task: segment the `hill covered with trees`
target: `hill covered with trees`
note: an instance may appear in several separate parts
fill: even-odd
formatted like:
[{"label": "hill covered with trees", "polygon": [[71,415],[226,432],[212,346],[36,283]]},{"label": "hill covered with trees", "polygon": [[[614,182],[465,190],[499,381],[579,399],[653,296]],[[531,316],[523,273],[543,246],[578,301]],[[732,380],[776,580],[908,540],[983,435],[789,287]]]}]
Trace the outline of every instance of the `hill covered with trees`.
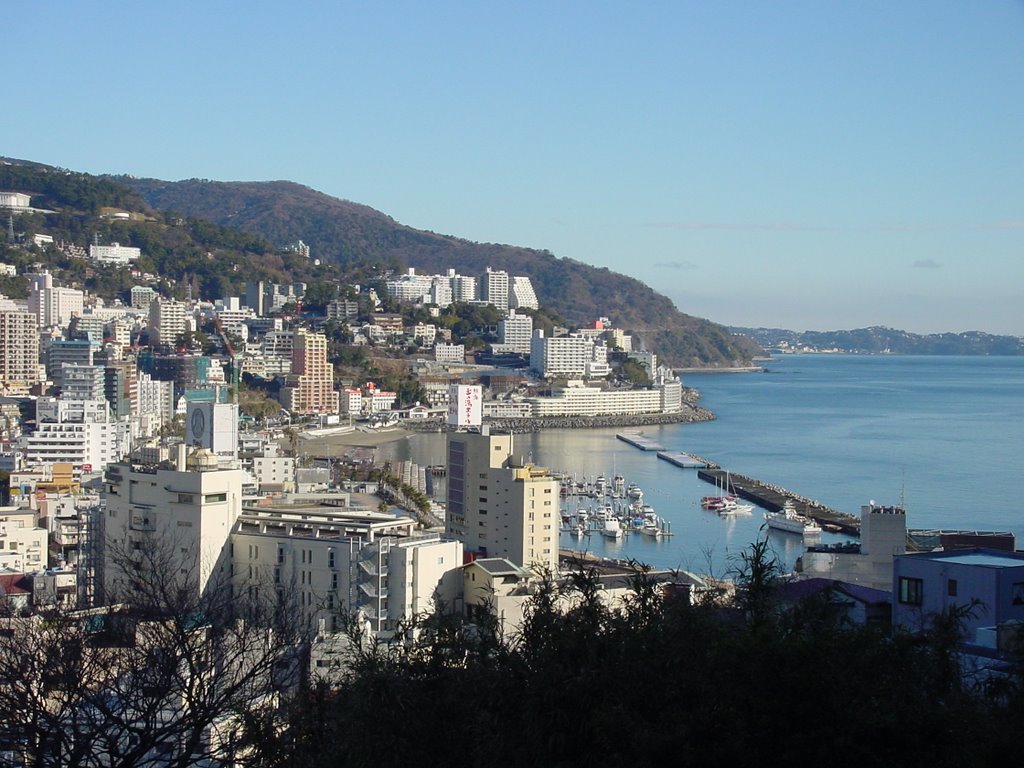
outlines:
[{"label": "hill covered with trees", "polygon": [[681,313],[669,299],[632,277],[555,256],[549,252],[508,245],[475,242],[408,227],[367,206],[341,200],[291,182],[215,182],[196,179],[176,182],[115,177],[156,208],[182,212],[259,235],[278,246],[302,240],[311,246],[315,256],[345,266],[370,263],[399,269],[410,265],[427,272],[442,272],[450,267],[470,275],[482,274],[487,266],[531,277],[540,302],[574,324],[590,323],[598,316],[608,316],[616,326],[633,331],[666,360],[678,366],[697,365],[730,365],[748,363],[761,349],[750,340],[730,334],[722,325]]}]

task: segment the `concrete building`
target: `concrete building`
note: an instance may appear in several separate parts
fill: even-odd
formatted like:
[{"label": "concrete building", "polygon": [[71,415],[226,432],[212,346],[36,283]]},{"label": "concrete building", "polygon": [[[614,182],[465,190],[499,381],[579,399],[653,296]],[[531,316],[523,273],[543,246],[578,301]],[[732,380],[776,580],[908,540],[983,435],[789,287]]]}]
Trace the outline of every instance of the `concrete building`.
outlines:
[{"label": "concrete building", "polygon": [[17,212],[29,210],[31,197],[27,194],[11,191],[0,191],[0,208],[9,209]]},{"label": "concrete building", "polygon": [[510,309],[507,315],[500,320],[498,327],[499,344],[491,346],[494,352],[508,352],[526,355],[531,354],[531,342],[533,334],[533,319],[529,316],[515,313],[514,309]]},{"label": "concrete building", "polygon": [[461,544],[433,533],[416,534],[414,520],[367,510],[353,510],[314,496],[307,501],[244,509],[232,538],[236,590],[242,591],[265,583],[291,593],[302,618],[329,631],[339,630],[338,616],[362,614],[376,632],[394,629],[402,619],[430,610],[435,591],[440,591],[453,603],[461,559]]},{"label": "concrete building", "polygon": [[40,328],[56,327],[67,328],[73,316],[83,313],[84,295],[80,290],[52,285],[52,277],[48,272],[30,275],[32,289],[28,296],[27,305],[28,311],[35,314]]},{"label": "concrete building", "polygon": [[186,304],[172,299],[158,298],[149,305],[149,343],[153,348],[166,347],[172,347],[179,336],[194,329],[190,310]]},{"label": "concrete building", "polygon": [[129,453],[131,441],[129,423],[112,418],[107,400],[70,400],[41,397],[36,403],[37,428],[33,433],[23,436],[22,443],[25,461],[30,464],[69,463],[82,472],[98,471]]},{"label": "concrete building", "polygon": [[458,344],[436,343],[434,347],[434,353],[435,361],[443,363],[465,363],[465,348],[464,344]]},{"label": "concrete building", "polygon": [[61,398],[67,400],[106,400],[105,393],[105,377],[104,366],[96,365],[84,365],[73,363],[63,363],[61,367]]},{"label": "concrete building", "polygon": [[894,559],[891,586],[893,593],[893,624],[913,631],[923,629],[935,615],[949,609],[965,609],[974,604],[974,608],[965,614],[963,628],[970,643],[1005,651],[1010,634],[1019,634],[1021,624],[1024,620],[1024,553],[974,548],[897,555]]},{"label": "concrete building", "polygon": [[551,337],[546,337],[543,330],[536,329],[531,340],[530,359],[530,368],[543,378],[553,378],[560,377],[577,378],[581,377],[598,378],[607,376],[610,372],[607,354],[607,347],[602,340],[596,340],[585,335],[573,334]]},{"label": "concrete building", "polygon": [[38,320],[32,312],[0,312],[0,393],[7,395],[28,393],[29,389],[40,381]]},{"label": "concrete building", "polygon": [[810,547],[798,560],[797,569],[802,578],[821,577],[878,589],[891,589],[894,557],[906,553],[908,538],[905,512],[901,507],[870,504],[861,506],[861,529],[859,545]]},{"label": "concrete building", "polygon": [[453,302],[468,303],[477,299],[477,278],[470,276],[465,276],[457,274],[454,269],[449,269],[447,277],[451,288]]},{"label": "concrete building", "polygon": [[100,344],[97,340],[83,339],[68,340],[62,339],[47,339],[45,343],[44,354],[46,362],[46,372],[49,379],[57,386],[63,386],[63,371],[65,365],[93,366],[95,357],[100,348]]},{"label": "concrete building", "polygon": [[462,541],[467,550],[488,557],[504,557],[516,565],[555,571],[558,563],[559,507],[559,484],[546,469],[534,467],[512,453],[512,435],[491,434],[485,425],[479,433],[460,432],[448,435],[447,530]]},{"label": "concrete building", "polygon": [[125,266],[136,260],[140,257],[141,253],[140,249],[136,247],[123,246],[116,242],[108,246],[94,245],[89,245],[89,258],[97,263],[118,265]]},{"label": "concrete building", "polygon": [[598,387],[585,386],[580,382],[569,382],[569,386],[554,389],[551,396],[545,397],[539,396],[524,398],[525,402],[530,404],[533,416],[576,416],[631,415],[662,412],[663,395],[659,389],[602,389]]},{"label": "concrete building", "polygon": [[295,332],[292,359],[292,373],[288,378],[287,385],[281,389],[281,399],[283,406],[293,414],[335,414],[339,412],[339,394],[334,390],[333,367],[327,358],[327,339],[323,334],[313,333],[305,329],[301,329]]},{"label": "concrete building", "polygon": [[539,302],[529,277],[523,276],[512,276],[509,292],[509,307],[513,309],[520,308],[539,309]]},{"label": "concrete building", "polygon": [[155,427],[159,427],[168,424],[173,420],[175,407],[173,381],[162,381],[153,379],[149,374],[141,372],[138,374],[137,389],[137,403],[134,411],[134,415],[141,415],[152,414],[155,420]]},{"label": "concrete building", "polygon": [[480,282],[480,300],[493,306],[500,311],[507,311],[509,307],[510,279],[507,272],[494,270],[488,266]]},{"label": "concrete building", "polygon": [[146,286],[133,286],[130,292],[130,303],[133,308],[138,309],[147,310],[158,295],[153,288]]},{"label": "concrete building", "polygon": [[34,511],[30,509],[13,507],[0,507],[0,570],[5,569],[19,573],[33,572],[45,569],[48,565],[48,531],[38,526]]},{"label": "concrete building", "polygon": [[138,570],[154,568],[172,569],[167,575],[177,574],[182,586],[201,595],[205,589],[228,584],[231,576],[229,538],[241,511],[241,491],[244,472],[239,469],[220,469],[214,456],[204,449],[195,449],[185,458],[186,447],[181,445],[175,470],[122,462],[109,465],[104,475],[107,504],[101,531],[105,542],[102,575],[103,599],[107,602],[117,601],[124,590],[124,569],[130,565]]}]

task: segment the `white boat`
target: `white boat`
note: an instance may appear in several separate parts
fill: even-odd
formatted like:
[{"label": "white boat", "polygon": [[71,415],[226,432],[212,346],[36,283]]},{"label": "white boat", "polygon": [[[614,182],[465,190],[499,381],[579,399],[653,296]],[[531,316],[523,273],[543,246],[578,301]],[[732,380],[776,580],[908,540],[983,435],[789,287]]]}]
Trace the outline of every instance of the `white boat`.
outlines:
[{"label": "white boat", "polygon": [[798,513],[792,500],[787,499],[782,510],[778,512],[765,512],[765,519],[769,528],[785,532],[797,534],[807,537],[821,536],[822,530],[815,521]]},{"label": "white boat", "polygon": [[654,523],[647,523],[640,528],[640,533],[656,538],[661,538],[664,534],[663,530]]},{"label": "white boat", "polygon": [[740,503],[733,498],[721,497],[721,501],[714,507],[714,511],[717,511],[719,515],[751,515],[754,509],[754,505]]},{"label": "white boat", "polygon": [[619,539],[623,537],[623,532],[621,524],[619,520],[613,517],[604,521],[604,525],[601,532],[606,537],[612,539]]}]

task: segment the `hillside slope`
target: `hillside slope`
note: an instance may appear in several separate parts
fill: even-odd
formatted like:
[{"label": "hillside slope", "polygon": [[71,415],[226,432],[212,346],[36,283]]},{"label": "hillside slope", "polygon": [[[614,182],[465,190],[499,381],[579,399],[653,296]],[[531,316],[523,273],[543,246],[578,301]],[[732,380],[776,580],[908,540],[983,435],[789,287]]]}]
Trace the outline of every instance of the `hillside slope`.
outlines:
[{"label": "hillside slope", "polygon": [[143,196],[152,207],[205,218],[215,223],[256,234],[279,246],[302,240],[310,245],[315,256],[345,266],[357,263],[374,263],[396,267],[413,266],[423,271],[437,272],[452,268],[466,274],[481,274],[487,266],[531,277],[541,304],[555,310],[572,323],[586,323],[603,314],[619,327],[634,331],[667,361],[677,366],[745,364],[761,350],[752,340],[730,334],[723,326],[684,314],[668,299],[634,278],[571,260],[557,258],[549,252],[498,244],[479,243],[411,228],[370,207],[334,198],[293,182],[214,182],[197,179],[175,182],[127,177],[111,177]]}]

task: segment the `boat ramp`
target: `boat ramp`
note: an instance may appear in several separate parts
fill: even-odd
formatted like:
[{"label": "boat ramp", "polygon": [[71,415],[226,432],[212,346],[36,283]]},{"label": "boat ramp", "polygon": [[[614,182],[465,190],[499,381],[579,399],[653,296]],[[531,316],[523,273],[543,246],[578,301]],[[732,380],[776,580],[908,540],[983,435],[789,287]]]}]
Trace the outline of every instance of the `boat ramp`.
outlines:
[{"label": "boat ramp", "polygon": [[642,433],[617,433],[616,438],[641,450],[646,451],[665,451],[664,447],[654,439],[646,436]]},{"label": "boat ramp", "polygon": [[719,465],[710,460],[695,454],[687,452],[675,452],[661,451],[656,454],[659,459],[663,460],[685,469],[720,469]]},{"label": "boat ramp", "polygon": [[724,489],[725,493],[732,493],[769,511],[774,512],[782,509],[787,500],[792,501],[798,513],[802,514],[818,522],[824,529],[851,535],[860,535],[860,521],[858,517],[832,509],[818,501],[801,496],[781,487],[745,476],[719,469],[701,469],[696,473],[700,479]]}]

